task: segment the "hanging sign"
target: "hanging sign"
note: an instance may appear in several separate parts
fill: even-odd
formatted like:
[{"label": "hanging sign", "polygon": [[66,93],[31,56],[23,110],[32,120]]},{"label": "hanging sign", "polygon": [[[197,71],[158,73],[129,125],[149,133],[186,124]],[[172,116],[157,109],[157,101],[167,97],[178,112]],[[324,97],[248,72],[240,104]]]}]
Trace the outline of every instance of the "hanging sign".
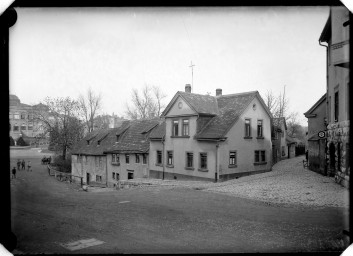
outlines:
[{"label": "hanging sign", "polygon": [[318,133],[318,137],[320,138],[324,138],[326,134],[325,131],[321,131],[319,132]]}]

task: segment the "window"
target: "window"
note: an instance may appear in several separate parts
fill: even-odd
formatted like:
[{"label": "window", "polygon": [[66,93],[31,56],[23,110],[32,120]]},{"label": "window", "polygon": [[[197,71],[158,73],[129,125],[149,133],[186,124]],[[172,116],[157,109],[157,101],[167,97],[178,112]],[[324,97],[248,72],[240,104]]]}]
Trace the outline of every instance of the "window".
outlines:
[{"label": "window", "polygon": [[140,163],[140,155],[138,154],[136,154],[135,161],[136,163]]},{"label": "window", "polygon": [[21,119],[25,119],[26,118],[26,114],[25,113],[21,113]]},{"label": "window", "polygon": [[236,151],[230,151],[229,158],[229,165],[234,166],[237,164],[236,157]]},{"label": "window", "polygon": [[33,130],[33,126],[32,125],[28,125],[28,130]]},{"label": "window", "polygon": [[257,123],[257,136],[258,138],[262,138],[263,136],[263,120],[258,120]]},{"label": "window", "polygon": [[112,172],[112,179],[116,180],[115,179],[115,172]]},{"label": "window", "polygon": [[265,163],[266,161],[266,157],[265,152],[267,151],[263,150],[255,150],[255,163]]},{"label": "window", "polygon": [[167,161],[168,159],[167,164],[168,165],[173,165],[173,151],[167,151]]},{"label": "window", "polygon": [[334,95],[334,121],[336,122],[338,121],[339,113],[339,95],[338,93],[340,92],[336,91]]},{"label": "window", "polygon": [[184,136],[188,136],[189,134],[189,120],[187,119],[183,119],[183,126],[182,135]]},{"label": "window", "polygon": [[157,165],[161,165],[162,163],[162,151],[157,151],[156,154],[157,160],[156,158],[156,163]]},{"label": "window", "polygon": [[20,129],[22,130],[26,130],[26,126],[25,125],[21,125]]},{"label": "window", "polygon": [[200,153],[200,168],[203,169],[207,169],[207,153]]},{"label": "window", "polygon": [[31,120],[33,119],[33,114],[28,114],[28,119]]},{"label": "window", "polygon": [[251,128],[250,119],[245,119],[245,137],[251,137]]},{"label": "window", "polygon": [[125,157],[126,164],[129,164],[129,154],[126,154]]},{"label": "window", "polygon": [[186,155],[186,167],[189,168],[193,168],[193,153],[191,152],[187,152]]},{"label": "window", "polygon": [[96,175],[96,182],[101,182],[102,180],[102,176],[98,175]]},{"label": "window", "polygon": [[19,131],[19,126],[18,125],[14,125],[13,131],[14,130],[15,131]]},{"label": "window", "polygon": [[147,164],[147,158],[146,154],[142,154],[143,160],[143,164]]},{"label": "window", "polygon": [[116,154],[112,154],[112,163],[115,163],[116,161]]},{"label": "window", "polygon": [[20,119],[20,114],[19,113],[15,113],[14,115],[14,119]]},{"label": "window", "polygon": [[177,120],[173,120],[173,125],[172,136],[178,136],[178,127],[179,121]]}]

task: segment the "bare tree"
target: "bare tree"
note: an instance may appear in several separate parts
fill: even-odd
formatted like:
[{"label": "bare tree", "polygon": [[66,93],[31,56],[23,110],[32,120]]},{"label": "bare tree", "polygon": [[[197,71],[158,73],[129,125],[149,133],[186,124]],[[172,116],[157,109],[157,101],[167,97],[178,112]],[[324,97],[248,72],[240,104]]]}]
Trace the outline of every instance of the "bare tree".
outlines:
[{"label": "bare tree", "polygon": [[166,96],[159,87],[155,86],[151,87],[147,85],[142,88],[141,95],[137,89],[133,89],[131,97],[132,106],[126,103],[126,112],[127,116],[131,119],[145,119],[157,117],[161,115],[162,109],[166,106],[163,104],[163,100]]},{"label": "bare tree", "polygon": [[94,119],[101,108],[102,99],[100,94],[95,94],[90,87],[87,91],[86,97],[82,95],[80,95],[78,100],[80,108],[81,115],[84,119],[85,124],[87,128],[88,132],[92,132],[94,128]]},{"label": "bare tree", "polygon": [[80,107],[78,102],[69,98],[70,97],[62,98],[56,98],[54,99],[47,97],[44,102],[45,102],[45,107],[34,109],[33,113],[34,119],[41,122],[44,126],[45,130],[50,136],[50,142],[55,148],[55,150],[61,150],[62,152],[63,159],[67,158],[66,157],[67,150],[71,149],[73,145],[81,139],[83,135],[83,126],[78,118],[79,112]]},{"label": "bare tree", "polygon": [[272,90],[267,90],[267,93],[265,95],[265,102],[269,110],[273,115],[274,113],[275,111],[276,113],[276,109],[278,105],[278,98],[273,94]]}]

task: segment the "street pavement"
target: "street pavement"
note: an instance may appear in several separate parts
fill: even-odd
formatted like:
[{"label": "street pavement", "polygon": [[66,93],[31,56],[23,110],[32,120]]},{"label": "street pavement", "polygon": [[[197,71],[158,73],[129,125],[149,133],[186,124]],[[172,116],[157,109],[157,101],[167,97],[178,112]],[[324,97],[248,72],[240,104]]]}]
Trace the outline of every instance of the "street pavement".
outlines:
[{"label": "street pavement", "polygon": [[[301,252],[324,251],[341,251],[345,248],[343,232],[345,221],[348,217],[348,209],[344,207],[320,207],[301,205],[290,206],[270,205],[262,201],[187,187],[169,186],[150,186],[119,190],[108,190],[98,193],[84,192],[78,185],[58,181],[53,177],[48,175],[45,165],[40,164],[41,155],[35,154],[32,158],[30,154],[25,157],[32,161],[33,172],[19,171],[16,179],[11,179],[12,230],[17,237],[18,245],[14,253],[58,253],[62,254],[119,253],[191,253],[262,252]],[[102,241],[99,244],[72,251],[65,248],[65,244],[83,244],[79,241],[96,241]],[[18,155],[12,153],[11,166],[15,164]]]}]

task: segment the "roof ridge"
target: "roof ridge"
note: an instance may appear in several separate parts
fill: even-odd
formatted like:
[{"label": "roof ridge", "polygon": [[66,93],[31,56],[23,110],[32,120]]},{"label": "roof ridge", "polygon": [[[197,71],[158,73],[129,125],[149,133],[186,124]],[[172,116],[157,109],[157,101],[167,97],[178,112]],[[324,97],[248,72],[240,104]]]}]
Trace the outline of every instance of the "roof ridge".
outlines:
[{"label": "roof ridge", "polygon": [[219,98],[224,97],[239,96],[249,94],[259,93],[258,92],[257,90],[254,91],[245,92],[239,93],[230,94],[215,96],[213,97]]}]

